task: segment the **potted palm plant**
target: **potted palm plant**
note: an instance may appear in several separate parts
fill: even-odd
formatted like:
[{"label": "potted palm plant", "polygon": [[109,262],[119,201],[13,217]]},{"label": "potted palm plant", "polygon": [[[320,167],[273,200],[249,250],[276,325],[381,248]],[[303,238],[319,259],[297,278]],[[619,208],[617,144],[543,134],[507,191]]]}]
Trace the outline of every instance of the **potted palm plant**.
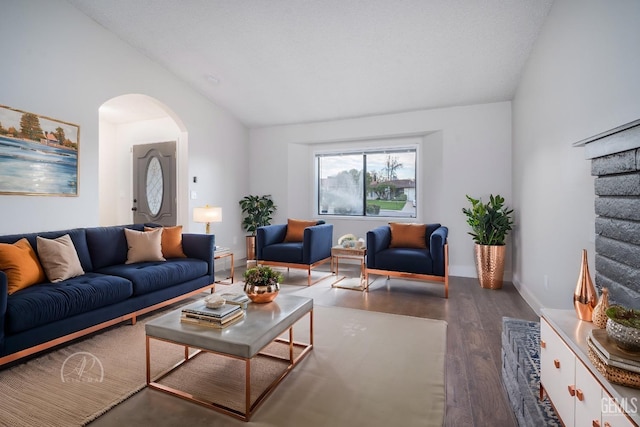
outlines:
[{"label": "potted palm plant", "polygon": [[512,218],[513,210],[508,208],[504,205],[505,199],[499,195],[490,195],[490,202],[484,203],[479,199],[475,199],[467,195],[467,199],[471,203],[471,207],[461,209],[467,218],[467,222],[471,228],[470,234],[475,242],[475,258],[476,268],[481,287],[492,289],[498,289],[502,287],[505,258],[505,242],[508,232],[512,230],[513,222]]},{"label": "potted palm plant", "polygon": [[244,288],[246,294],[254,303],[264,303],[271,302],[277,295],[280,288],[279,284],[283,280],[283,276],[281,273],[274,271],[271,267],[259,265],[257,266],[246,270],[244,274],[245,283]]},{"label": "potted palm plant", "polygon": [[246,236],[247,256],[247,260],[255,260],[255,238],[258,227],[269,225],[272,219],[272,215],[276,210],[276,206],[271,198],[271,195],[264,195],[260,196],[254,195],[248,195],[239,201],[243,216],[242,227],[252,235]]}]

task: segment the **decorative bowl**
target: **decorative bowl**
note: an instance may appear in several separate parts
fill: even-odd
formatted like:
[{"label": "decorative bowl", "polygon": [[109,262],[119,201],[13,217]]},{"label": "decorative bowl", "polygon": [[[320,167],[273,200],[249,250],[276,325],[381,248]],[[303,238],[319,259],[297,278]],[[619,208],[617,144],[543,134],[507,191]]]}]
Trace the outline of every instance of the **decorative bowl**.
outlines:
[{"label": "decorative bowl", "polygon": [[633,326],[628,326],[638,317],[640,317],[640,311],[628,309],[618,306],[613,306],[606,310],[607,318],[606,329],[607,335],[619,348],[625,351],[635,353],[640,351],[640,329]]},{"label": "decorative bowl", "polygon": [[244,290],[246,294],[252,302],[257,303],[266,303],[271,302],[275,299],[279,292],[280,287],[278,282],[274,282],[267,285],[259,285],[245,284]]},{"label": "decorative bowl", "polygon": [[223,306],[226,302],[225,298],[221,297],[221,296],[216,294],[212,294],[212,295],[206,297],[205,300],[206,307],[211,308],[217,308]]},{"label": "decorative bowl", "polygon": [[262,265],[259,265],[245,271],[244,276],[245,281],[244,290],[253,303],[267,303],[273,301],[277,295],[280,289],[279,283],[283,278],[282,274],[271,269],[271,267]]}]

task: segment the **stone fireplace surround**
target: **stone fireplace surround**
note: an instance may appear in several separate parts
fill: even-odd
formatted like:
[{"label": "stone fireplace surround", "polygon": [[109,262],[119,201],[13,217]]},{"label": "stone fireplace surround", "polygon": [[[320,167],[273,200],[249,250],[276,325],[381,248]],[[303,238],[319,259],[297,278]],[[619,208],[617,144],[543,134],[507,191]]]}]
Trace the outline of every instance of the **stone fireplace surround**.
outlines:
[{"label": "stone fireplace surround", "polygon": [[596,234],[595,281],[599,293],[604,286],[610,290],[610,303],[640,309],[640,119],[632,122],[574,144],[574,146],[584,146],[586,158],[591,160],[591,174],[595,177],[595,230]]}]

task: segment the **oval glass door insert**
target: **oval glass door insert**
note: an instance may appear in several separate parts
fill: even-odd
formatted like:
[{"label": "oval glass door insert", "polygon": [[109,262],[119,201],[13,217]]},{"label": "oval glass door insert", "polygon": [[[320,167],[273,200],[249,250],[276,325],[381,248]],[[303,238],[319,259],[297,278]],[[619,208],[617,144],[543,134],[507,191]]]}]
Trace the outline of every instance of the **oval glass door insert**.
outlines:
[{"label": "oval glass door insert", "polygon": [[146,174],[146,191],[147,201],[150,212],[153,216],[157,215],[160,211],[162,203],[163,193],[163,177],[161,165],[157,157],[153,157],[148,164]]}]

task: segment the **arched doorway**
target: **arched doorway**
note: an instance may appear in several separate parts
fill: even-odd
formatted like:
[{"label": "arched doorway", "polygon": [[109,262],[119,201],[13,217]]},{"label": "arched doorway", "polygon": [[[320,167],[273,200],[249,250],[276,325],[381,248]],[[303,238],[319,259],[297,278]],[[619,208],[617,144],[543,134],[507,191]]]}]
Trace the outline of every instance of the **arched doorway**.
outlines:
[{"label": "arched doorway", "polygon": [[105,102],[99,109],[99,222],[102,226],[132,223],[134,220],[132,208],[134,204],[133,187],[134,183],[132,150],[134,146],[169,141],[176,141],[176,165],[175,174],[176,178],[177,224],[185,223],[188,217],[188,200],[187,153],[188,133],[183,123],[170,108],[151,97],[139,94],[128,94],[113,98]]}]

